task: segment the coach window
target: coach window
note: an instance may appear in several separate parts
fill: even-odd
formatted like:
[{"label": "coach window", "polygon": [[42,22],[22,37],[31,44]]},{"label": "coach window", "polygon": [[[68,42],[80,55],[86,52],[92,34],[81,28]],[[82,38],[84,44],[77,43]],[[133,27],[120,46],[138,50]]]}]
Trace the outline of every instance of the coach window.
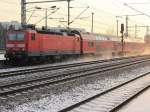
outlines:
[{"label": "coach window", "polygon": [[35,33],[32,33],[31,36],[31,40],[35,40]]}]

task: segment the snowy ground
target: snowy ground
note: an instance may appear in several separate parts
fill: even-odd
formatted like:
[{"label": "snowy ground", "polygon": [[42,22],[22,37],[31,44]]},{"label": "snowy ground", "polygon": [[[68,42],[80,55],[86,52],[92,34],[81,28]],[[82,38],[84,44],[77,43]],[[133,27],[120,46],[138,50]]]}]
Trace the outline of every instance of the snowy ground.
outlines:
[{"label": "snowy ground", "polygon": [[149,107],[150,101],[149,97],[150,95],[150,89],[147,90],[143,93],[138,96],[134,99],[132,100],[120,109],[116,112],[150,112],[150,105]]},{"label": "snowy ground", "polygon": [[[133,78],[149,71],[150,69],[150,62],[147,66],[147,64],[139,66],[137,66],[130,68],[123,72],[123,71],[107,73],[102,74],[99,76],[92,78],[90,77],[86,79],[87,80],[82,79],[68,83],[60,85],[58,85],[55,87],[49,88],[49,92],[48,90],[46,91],[41,89],[41,91],[36,93],[37,92],[32,93],[32,95],[28,95],[30,96],[25,98],[20,97],[16,98],[16,101],[12,102],[4,102],[8,105],[4,107],[2,105],[0,108],[1,112],[56,112],[61,109],[77,102],[87,98],[105,90],[111,87],[119,84]],[[40,96],[40,100],[39,98]]]}]

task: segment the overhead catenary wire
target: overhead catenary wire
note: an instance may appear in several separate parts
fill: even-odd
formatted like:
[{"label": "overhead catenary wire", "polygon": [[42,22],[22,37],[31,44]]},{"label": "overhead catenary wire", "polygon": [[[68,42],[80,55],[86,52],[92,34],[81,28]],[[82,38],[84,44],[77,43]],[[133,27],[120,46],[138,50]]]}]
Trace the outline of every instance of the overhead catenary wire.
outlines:
[{"label": "overhead catenary wire", "polygon": [[36,9],[35,8],[32,12],[31,16],[30,14],[28,21],[27,19],[27,24],[29,22],[34,13]]},{"label": "overhead catenary wire", "polygon": [[142,2],[144,3],[140,2],[142,3],[129,3],[127,4],[136,5],[150,5],[150,2]]},{"label": "overhead catenary wire", "polygon": [[[103,22],[102,24],[104,24]],[[64,15],[65,15],[65,14],[64,13]],[[44,18],[43,17],[43,19],[44,19]],[[77,18],[76,17],[76,19],[77,19]],[[109,24],[109,26],[110,26],[110,25]]]},{"label": "overhead catenary wire", "polygon": [[[53,11],[49,14],[46,16],[48,17],[58,11],[60,8],[57,8],[57,9]],[[43,17],[43,18],[36,22],[35,25],[36,25],[42,21],[43,20],[47,18],[45,17]]]},{"label": "overhead catenary wire", "polygon": [[131,6],[126,3],[124,3],[124,5],[135,11],[140,13],[150,18],[150,15],[147,14],[143,12],[138,10],[135,8]]},{"label": "overhead catenary wire", "polygon": [[104,10],[99,7],[100,8],[94,7],[86,3],[84,3],[80,1],[80,3],[78,0],[78,3],[85,5],[90,6],[90,8],[96,10],[97,11],[98,9],[98,11],[106,13],[111,16],[115,16],[115,14],[111,13],[108,11]]},{"label": "overhead catenary wire", "polygon": [[[27,24],[30,20],[32,16],[33,18],[33,14],[36,13],[34,12],[38,10],[38,11],[42,10],[40,11],[45,11],[46,8],[47,11],[51,10],[55,10],[53,9],[49,9],[52,7],[45,8],[37,7],[37,6],[31,9],[34,9],[29,11],[31,12],[32,10],[31,16],[30,14],[28,21],[27,19]],[[40,10],[38,9],[36,8],[40,8]]]},{"label": "overhead catenary wire", "polygon": [[82,15],[89,7],[88,7],[84,10],[76,17],[69,23],[71,24],[72,23]]},{"label": "overhead catenary wire", "polygon": [[26,2],[26,4],[35,4],[42,3],[55,2],[60,2],[69,1],[73,1],[71,0],[49,0],[45,1],[36,1],[30,2]]},{"label": "overhead catenary wire", "polygon": [[[94,21],[96,25],[94,26],[97,27],[99,26],[97,25],[104,26],[106,25],[105,29],[107,26],[111,26],[112,25],[110,21],[109,23],[110,18],[115,21],[115,17],[113,13],[109,12],[107,9],[103,9],[100,7],[96,7],[90,6],[90,10],[94,10],[96,14],[95,17],[95,21]],[[20,3],[12,1],[8,0],[10,1],[6,0],[0,0],[0,2],[4,2],[4,3],[18,6],[19,4]],[[60,16],[65,17],[65,19],[67,19],[67,15],[64,11],[60,10],[62,11],[58,11],[55,15],[58,16],[62,15]],[[85,4],[82,2],[84,1],[78,0],[74,0],[77,1],[76,4],[80,4],[81,5],[77,7],[80,7],[81,6],[82,8],[81,3]],[[44,14],[40,14],[38,12],[38,14],[35,12],[38,16],[36,20],[41,18],[42,17],[40,16]],[[74,19],[75,15],[74,13],[71,18]],[[85,2],[86,6],[90,5],[88,4],[87,4],[86,0]],[[90,17],[89,19],[89,27],[90,25]],[[31,15],[27,16],[31,19],[31,17],[30,17]],[[85,21],[81,19],[79,20],[77,21],[81,21],[80,20],[83,21]],[[74,9],[76,8],[72,9],[73,11],[77,9]],[[104,13],[106,15],[104,15],[100,13]],[[85,16],[87,15],[88,16],[87,12]],[[139,4],[138,2],[137,6]],[[62,1],[64,0],[59,0]],[[90,16],[90,11],[89,14]],[[43,19],[45,18],[44,16]],[[61,1],[60,3],[62,3]],[[97,10],[97,14],[96,12]],[[74,23],[73,25],[75,25]]]}]

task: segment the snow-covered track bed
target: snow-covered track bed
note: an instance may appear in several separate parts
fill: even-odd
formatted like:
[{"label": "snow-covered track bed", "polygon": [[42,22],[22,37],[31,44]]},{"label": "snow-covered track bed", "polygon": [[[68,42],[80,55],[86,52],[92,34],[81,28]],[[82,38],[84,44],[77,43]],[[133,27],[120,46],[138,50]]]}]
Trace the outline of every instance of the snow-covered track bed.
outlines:
[{"label": "snow-covered track bed", "polygon": [[15,76],[27,74],[31,73],[35,73],[49,71],[62,69],[71,68],[86,66],[91,66],[97,64],[102,64],[115,62],[119,61],[123,61],[131,59],[133,60],[136,59],[136,60],[145,58],[150,57],[149,55],[146,55],[142,56],[135,56],[129,57],[117,58],[104,60],[100,60],[85,62],[73,63],[69,64],[65,64],[51,65],[40,66],[28,67],[21,68],[17,70],[10,70],[10,71],[8,70],[0,72],[0,78],[10,77]]},{"label": "snow-covered track bed", "polygon": [[70,106],[59,111],[60,112],[113,112],[115,111],[135,97],[150,87],[150,72],[147,73],[132,79],[119,85],[109,89],[105,91],[95,95],[94,96],[82,101]]},{"label": "snow-covered track bed", "polygon": [[4,64],[6,60],[0,60],[0,69],[7,69],[12,67],[8,65],[6,65]]},{"label": "snow-covered track bed", "polygon": [[[15,79],[16,77],[14,76],[10,77],[0,78],[0,98],[2,99],[6,99],[11,96],[12,97],[22,93],[23,92],[33,91],[41,88],[48,87],[51,85],[59,84],[62,83],[80,78],[85,77],[87,77],[97,75],[106,71],[118,70],[119,69],[125,68],[131,66],[135,66],[133,65],[143,63],[149,61],[150,61],[150,56],[142,56],[138,57],[133,57],[117,60],[117,59],[112,61],[112,60],[108,62],[108,61],[104,63],[100,62],[92,65],[90,64],[87,66],[78,67],[70,69],[70,67],[68,70],[68,67],[65,69],[58,71],[58,69],[52,70],[51,71],[46,73],[43,70],[40,75],[38,71],[38,73],[30,74],[30,75],[25,73],[27,75],[25,76],[22,75],[24,78],[21,78],[17,76],[19,78]],[[30,73],[32,73],[31,71]],[[28,75],[28,77],[26,76]]]}]

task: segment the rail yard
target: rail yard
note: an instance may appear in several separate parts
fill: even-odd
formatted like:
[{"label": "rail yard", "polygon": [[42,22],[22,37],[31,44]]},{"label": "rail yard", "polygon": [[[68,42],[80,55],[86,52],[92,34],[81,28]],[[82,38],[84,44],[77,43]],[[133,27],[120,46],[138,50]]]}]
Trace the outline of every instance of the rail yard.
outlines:
[{"label": "rail yard", "polygon": [[[41,95],[48,100],[50,100],[47,108],[51,108],[51,111],[72,111],[76,110],[81,111],[87,111],[86,109],[90,110],[96,108],[92,111],[106,111],[111,110],[113,111],[117,109],[126,102],[128,101],[140,92],[144,91],[148,87],[149,83],[149,71],[148,73],[149,66],[147,66],[150,62],[150,58],[149,54],[144,56],[135,56],[127,58],[119,58],[107,60],[100,60],[89,62],[76,63],[61,65],[39,67],[35,68],[29,68],[21,70],[1,72],[0,74],[1,90],[0,94],[1,104],[3,105],[1,109],[5,112],[7,108],[3,108],[9,106],[12,108],[12,101],[17,103],[17,100],[22,99],[20,103],[26,100],[31,98],[33,101],[37,102],[37,96]],[[97,103],[100,99],[100,108],[94,106],[95,102]],[[50,103],[52,99],[52,101],[56,98],[56,102],[54,104]],[[139,68],[139,72],[137,73],[135,68]],[[142,85],[137,87],[136,84]],[[63,100],[64,104],[60,105]],[[32,106],[31,110],[35,111]],[[34,102],[30,105],[35,105]],[[52,110],[53,104],[55,106]],[[31,94],[35,92],[37,94]],[[84,94],[88,94],[83,97]],[[43,109],[44,107],[38,107]],[[71,93],[74,91],[76,93]],[[41,105],[44,106],[45,103]],[[37,103],[40,106],[40,101],[39,104]],[[69,99],[66,98],[69,97]],[[88,107],[85,106],[88,105]]]},{"label": "rail yard", "polygon": [[0,3],[1,7],[0,8],[0,112],[150,112],[150,108],[148,104],[150,103],[150,36],[149,7],[150,1],[146,0],[133,0],[132,2],[128,0],[107,0],[103,1],[97,0],[32,0],[15,0],[11,1],[7,0],[1,0]]}]

